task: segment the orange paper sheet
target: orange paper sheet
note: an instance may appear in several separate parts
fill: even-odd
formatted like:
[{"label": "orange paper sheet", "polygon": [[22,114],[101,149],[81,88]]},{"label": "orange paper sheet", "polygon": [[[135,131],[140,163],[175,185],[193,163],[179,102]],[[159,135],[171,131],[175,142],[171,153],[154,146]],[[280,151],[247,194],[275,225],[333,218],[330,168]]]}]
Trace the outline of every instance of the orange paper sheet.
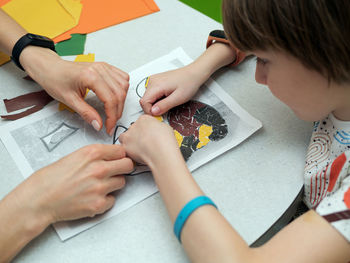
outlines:
[{"label": "orange paper sheet", "polygon": [[9,60],[10,62],[10,57],[7,55],[1,52],[0,53],[0,66],[8,62]]},{"label": "orange paper sheet", "polygon": [[0,0],[0,6],[4,5],[5,4],[11,0]]},{"label": "orange paper sheet", "polygon": [[160,10],[153,0],[84,0],[80,0],[83,6],[80,18],[79,24],[75,27],[59,36],[53,39],[56,43],[70,38],[70,35],[75,33],[84,34],[93,32],[103,28],[123,22],[155,12]]}]

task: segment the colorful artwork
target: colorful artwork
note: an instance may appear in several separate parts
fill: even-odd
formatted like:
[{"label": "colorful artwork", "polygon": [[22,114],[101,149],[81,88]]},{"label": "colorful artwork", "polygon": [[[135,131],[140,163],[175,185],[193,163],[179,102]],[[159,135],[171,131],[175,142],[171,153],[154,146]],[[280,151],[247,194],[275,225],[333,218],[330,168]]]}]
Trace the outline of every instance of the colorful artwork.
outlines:
[{"label": "colorful artwork", "polygon": [[171,109],[168,113],[167,119],[170,125],[173,129],[181,151],[184,158],[186,160],[191,156],[193,152],[201,148],[206,145],[211,141],[219,141],[227,135],[228,129],[224,119],[220,115],[213,107],[198,101],[189,101],[189,102]]},{"label": "colorful artwork", "polygon": [[[213,107],[199,101],[192,100],[182,105],[180,105],[172,109],[167,113],[165,118],[161,116],[155,117],[160,121],[164,121],[166,119],[169,125],[174,129],[174,133],[184,159],[187,161],[194,152],[208,144],[211,141],[217,141],[222,139],[228,134],[228,128],[225,121],[217,110]],[[141,98],[145,92],[149,82],[149,77],[144,77],[137,85],[135,89],[137,97]],[[120,127],[116,126],[113,142],[114,144],[116,142],[117,138],[116,134],[120,131]]]}]

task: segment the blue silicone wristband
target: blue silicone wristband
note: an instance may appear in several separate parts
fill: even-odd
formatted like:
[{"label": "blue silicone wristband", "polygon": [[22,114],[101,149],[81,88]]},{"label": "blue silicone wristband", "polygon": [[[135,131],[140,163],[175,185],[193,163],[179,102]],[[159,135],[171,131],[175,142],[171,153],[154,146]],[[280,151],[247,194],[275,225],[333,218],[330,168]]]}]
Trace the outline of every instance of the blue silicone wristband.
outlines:
[{"label": "blue silicone wristband", "polygon": [[204,205],[211,205],[217,208],[217,207],[211,199],[206,196],[198,196],[187,203],[182,209],[178,215],[175,221],[174,226],[174,232],[180,243],[181,243],[181,232],[184,225],[189,216],[198,208]]}]

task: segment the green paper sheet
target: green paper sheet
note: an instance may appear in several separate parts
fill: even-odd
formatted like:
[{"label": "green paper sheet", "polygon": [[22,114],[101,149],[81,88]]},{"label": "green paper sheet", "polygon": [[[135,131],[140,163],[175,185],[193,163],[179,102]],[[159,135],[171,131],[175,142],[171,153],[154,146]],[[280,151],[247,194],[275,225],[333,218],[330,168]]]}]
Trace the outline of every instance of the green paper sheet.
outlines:
[{"label": "green paper sheet", "polygon": [[213,19],[220,23],[222,23],[221,6],[222,0],[179,0],[182,2]]},{"label": "green paper sheet", "polygon": [[63,41],[56,44],[55,48],[58,55],[62,56],[79,55],[84,53],[84,50],[86,38],[86,34],[72,34],[72,38],[68,40]]}]

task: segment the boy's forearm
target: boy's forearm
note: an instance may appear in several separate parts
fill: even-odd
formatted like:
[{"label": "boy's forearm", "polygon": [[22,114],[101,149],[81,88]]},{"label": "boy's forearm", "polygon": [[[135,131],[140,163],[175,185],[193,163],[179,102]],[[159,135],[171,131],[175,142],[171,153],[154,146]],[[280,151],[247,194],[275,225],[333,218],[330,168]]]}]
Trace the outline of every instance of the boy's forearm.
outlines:
[{"label": "boy's forearm", "polygon": [[[212,206],[207,205],[199,208],[190,216],[186,222],[182,231],[182,243],[187,253],[193,262],[254,262],[255,254],[253,249],[249,248],[247,244],[220,213]],[[192,177],[183,159],[178,156],[164,157],[165,155],[160,154],[159,161],[155,161],[151,166],[152,172],[166,206],[173,224],[178,214],[184,205],[194,198],[204,194]]]},{"label": "boy's forearm", "polygon": [[23,195],[15,190],[12,192],[2,200],[0,202],[0,262],[8,262],[12,260],[17,253],[33,239],[46,229],[50,222],[49,217],[42,215],[39,211],[35,209],[32,200],[22,200]]},{"label": "boy's forearm", "polygon": [[234,50],[229,45],[222,43],[214,43],[198,58],[192,63],[188,67],[203,75],[207,79],[216,71],[221,68],[233,62],[236,58],[236,54]]}]

